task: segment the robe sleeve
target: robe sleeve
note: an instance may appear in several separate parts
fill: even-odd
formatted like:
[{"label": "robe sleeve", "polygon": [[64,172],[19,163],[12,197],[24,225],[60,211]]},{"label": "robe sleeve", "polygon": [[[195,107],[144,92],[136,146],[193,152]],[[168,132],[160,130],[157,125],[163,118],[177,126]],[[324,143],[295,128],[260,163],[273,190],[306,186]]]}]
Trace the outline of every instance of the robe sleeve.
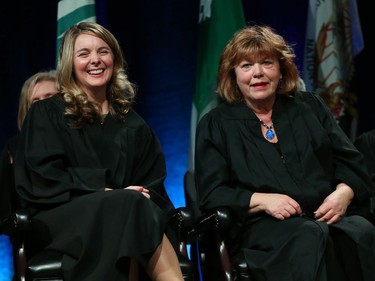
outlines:
[{"label": "robe sleeve", "polygon": [[366,168],[363,155],[358,150],[344,132],[336,121],[321,97],[313,94],[306,95],[308,102],[314,111],[321,123],[324,127],[329,137],[334,157],[335,178],[333,180],[336,182],[343,182],[349,185],[354,191],[356,199],[360,202],[364,202],[370,197],[375,195],[375,187],[368,174]]},{"label": "robe sleeve", "polygon": [[373,182],[375,182],[375,130],[371,130],[371,131],[364,133],[357,138],[354,143],[357,148],[363,155],[365,159],[366,165]]},{"label": "robe sleeve", "polygon": [[195,171],[200,208],[204,210],[210,209],[216,207],[230,207],[240,216],[246,214],[249,208],[250,199],[253,192],[238,185],[230,181],[230,168],[228,162],[224,133],[218,116],[211,113],[202,118],[197,127],[195,154]]},{"label": "robe sleeve", "polygon": [[135,166],[133,170],[133,180],[135,184],[144,186],[150,190],[151,199],[161,208],[168,213],[170,211],[174,208],[172,203],[167,193],[164,185],[164,181],[166,177],[166,166],[165,159],[160,142],[153,130],[144,122],[144,125],[139,127],[136,133],[134,146],[136,149],[135,162]]},{"label": "robe sleeve", "polygon": [[85,193],[93,192],[104,189],[107,170],[98,168],[75,166],[74,153],[70,153],[71,147],[66,143],[70,141],[69,132],[63,113],[63,106],[61,100],[59,104],[58,97],[34,103],[28,112],[19,139],[19,145],[16,154],[15,167],[16,189],[20,196],[32,203],[45,204],[61,204],[70,200],[76,196]]}]

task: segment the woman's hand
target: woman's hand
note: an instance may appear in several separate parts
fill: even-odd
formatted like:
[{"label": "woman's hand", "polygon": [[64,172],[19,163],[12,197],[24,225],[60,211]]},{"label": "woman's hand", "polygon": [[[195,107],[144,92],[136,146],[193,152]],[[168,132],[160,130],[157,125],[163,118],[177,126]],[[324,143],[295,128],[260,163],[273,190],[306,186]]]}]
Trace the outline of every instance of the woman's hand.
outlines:
[{"label": "woman's hand", "polygon": [[250,202],[250,206],[249,213],[256,213],[260,211],[264,211],[268,214],[280,220],[283,220],[292,216],[296,216],[301,214],[302,212],[301,208],[297,201],[288,196],[283,194],[269,193],[254,193],[251,198]]},{"label": "woman's hand", "polygon": [[315,217],[317,221],[324,221],[328,223],[326,224],[331,224],[336,222],[340,220],[345,213],[354,196],[353,190],[347,185],[343,183],[337,184],[336,190],[329,195],[315,212]]},{"label": "woman's hand", "polygon": [[145,188],[142,186],[129,186],[123,189],[130,189],[138,191],[142,193],[146,198],[150,198],[149,190]]}]

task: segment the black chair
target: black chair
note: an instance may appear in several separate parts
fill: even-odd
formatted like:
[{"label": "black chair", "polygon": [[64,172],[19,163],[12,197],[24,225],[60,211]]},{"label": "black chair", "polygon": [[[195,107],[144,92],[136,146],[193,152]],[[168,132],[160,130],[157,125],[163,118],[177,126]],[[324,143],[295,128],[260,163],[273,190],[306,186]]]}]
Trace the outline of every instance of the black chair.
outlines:
[{"label": "black chair", "polygon": [[[9,236],[13,248],[14,270],[14,274],[13,281],[63,281],[62,266],[62,259],[63,255],[60,252],[48,250],[39,250],[31,238],[36,234],[31,233],[32,216],[30,210],[17,194],[14,189],[14,182],[13,159],[14,151],[10,151],[5,150],[0,167],[0,180],[1,202],[4,203],[1,207],[1,215],[0,234],[5,234]],[[183,275],[185,281],[194,281],[194,263],[189,259],[186,247],[186,243],[182,239],[187,236],[182,233],[191,227],[193,220],[193,213],[186,207],[181,207],[175,209],[169,216],[169,226],[174,230],[179,246],[179,252],[177,253]]]},{"label": "black chair", "polygon": [[186,206],[190,208],[194,215],[194,226],[189,229],[186,233],[185,241],[190,244],[190,252],[192,261],[196,264],[195,268],[201,270],[195,272],[195,278],[197,281],[199,277],[205,281],[251,281],[248,270],[244,257],[241,253],[231,256],[228,243],[225,239],[226,233],[233,225],[233,217],[230,209],[225,207],[213,209],[208,213],[202,213],[199,208],[197,193],[194,175],[193,171],[187,171],[184,177],[184,189],[186,202]]}]

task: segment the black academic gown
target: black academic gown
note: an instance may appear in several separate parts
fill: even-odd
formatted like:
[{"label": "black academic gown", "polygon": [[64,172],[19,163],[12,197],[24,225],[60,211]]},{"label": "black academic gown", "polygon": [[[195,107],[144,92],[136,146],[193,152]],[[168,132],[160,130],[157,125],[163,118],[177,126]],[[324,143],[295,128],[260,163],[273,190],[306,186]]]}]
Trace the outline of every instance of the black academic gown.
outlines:
[{"label": "black academic gown", "polygon": [[[354,143],[354,144],[359,151],[363,154],[368,172],[373,182],[375,183],[375,145],[374,147],[375,141],[375,129],[373,129],[358,136]],[[370,221],[374,224],[375,224],[375,197],[374,195],[371,199],[370,205],[372,206],[372,212],[369,216]]]},{"label": "black academic gown", "polygon": [[375,181],[375,129],[374,129],[367,132],[363,133],[356,139],[354,143],[355,145],[358,149],[364,155],[368,171],[374,183]]},{"label": "black academic gown", "polygon": [[[108,114],[103,124],[88,125],[81,129],[70,129],[67,124],[71,121],[63,115],[64,108],[61,96],[57,95],[51,98],[32,104],[20,135],[15,164],[16,190],[37,211],[34,221],[34,227],[46,235],[38,234],[37,241],[51,249],[65,253],[63,261],[64,280],[90,281],[115,280],[127,280],[127,269],[129,257],[136,259],[144,265],[152,252],[160,243],[166,228],[167,213],[173,209],[163,184],[166,174],[165,159],[158,139],[143,119],[132,110],[128,112],[123,120],[117,120]],[[131,185],[140,185],[150,189],[151,201],[136,191],[122,189]],[[104,192],[105,186],[116,190]]]},{"label": "black academic gown", "polygon": [[[203,117],[197,128],[195,166],[200,204],[203,210],[221,206],[229,206],[236,212],[238,220],[238,229],[231,231],[234,252],[243,249],[253,280],[282,281],[319,280],[343,280],[341,276],[333,276],[325,273],[338,265],[325,267],[336,260],[324,252],[331,247],[332,231],[328,228],[337,228],[339,233],[346,233],[355,241],[357,246],[372,245],[365,250],[359,253],[366,281],[375,280],[375,271],[364,262],[368,260],[375,264],[375,228],[366,220],[359,216],[346,217],[332,227],[328,227],[326,223],[318,223],[310,217],[324,200],[334,189],[337,183],[344,182],[353,188],[355,195],[352,204],[364,204],[375,191],[370,179],[363,168],[364,162],[363,158],[337,124],[322,100],[318,96],[308,93],[298,93],[294,96],[278,96],[273,109],[272,121],[278,137],[278,144],[273,144],[265,140],[262,134],[259,121],[254,113],[244,104],[231,105],[223,103]],[[279,221],[261,212],[252,216],[247,215],[250,198],[254,192],[286,194],[298,201],[306,216]]]}]

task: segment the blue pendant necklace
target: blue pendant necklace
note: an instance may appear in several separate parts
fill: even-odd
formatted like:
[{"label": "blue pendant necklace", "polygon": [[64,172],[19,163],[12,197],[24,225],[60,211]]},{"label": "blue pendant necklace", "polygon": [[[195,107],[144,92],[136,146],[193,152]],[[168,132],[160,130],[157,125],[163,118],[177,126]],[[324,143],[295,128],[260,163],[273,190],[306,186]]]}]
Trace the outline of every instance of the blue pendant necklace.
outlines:
[{"label": "blue pendant necklace", "polygon": [[270,126],[269,126],[264,122],[260,119],[259,119],[262,126],[263,126],[267,129],[266,134],[267,135],[265,135],[268,140],[270,140],[274,139],[275,135],[274,131],[273,130],[273,124],[272,122]]}]

